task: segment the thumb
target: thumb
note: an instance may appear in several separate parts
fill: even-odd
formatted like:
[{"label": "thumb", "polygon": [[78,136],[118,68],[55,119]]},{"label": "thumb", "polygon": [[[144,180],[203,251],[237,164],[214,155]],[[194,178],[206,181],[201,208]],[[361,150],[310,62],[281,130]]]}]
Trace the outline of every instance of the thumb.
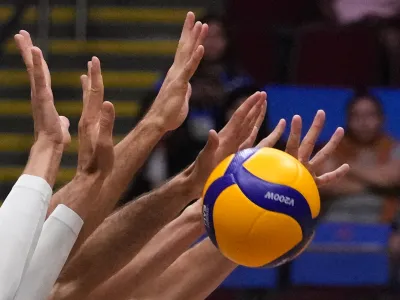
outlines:
[{"label": "thumb", "polygon": [[114,161],[113,138],[113,129],[115,117],[115,112],[113,104],[107,101],[102,104],[100,123],[99,134],[93,158],[90,165],[90,168],[100,170],[103,176],[107,176],[111,172],[113,165]]},{"label": "thumb", "polygon": [[111,143],[112,145],[112,140],[113,130],[115,118],[115,110],[113,105],[111,102],[105,101],[102,105],[100,121],[99,139],[99,143],[107,144]]},{"label": "thumb", "polygon": [[185,100],[188,101],[190,100],[192,93],[192,87],[190,83],[188,83],[188,88],[185,96]]},{"label": "thumb", "polygon": [[70,127],[70,123],[67,117],[63,116],[59,116],[62,126],[68,129]]},{"label": "thumb", "polygon": [[219,144],[219,139],[218,134],[214,131],[216,130],[210,130],[209,132],[208,139],[207,143],[203,149],[199,154],[198,158],[198,162],[200,165],[200,167],[212,165],[209,167],[213,168],[214,166],[215,154],[218,148]]}]

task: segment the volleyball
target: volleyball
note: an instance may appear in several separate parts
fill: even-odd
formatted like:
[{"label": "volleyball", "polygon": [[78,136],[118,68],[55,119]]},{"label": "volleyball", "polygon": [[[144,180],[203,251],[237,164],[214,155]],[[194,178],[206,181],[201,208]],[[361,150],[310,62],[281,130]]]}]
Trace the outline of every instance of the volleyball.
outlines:
[{"label": "volleyball", "polygon": [[313,237],[317,218],[320,211],[320,199],[318,189],[312,175],[308,171],[297,159],[282,151],[271,148],[251,148],[239,152],[226,158],[216,167],[207,180],[203,193],[203,216],[207,232],[211,240],[224,256],[237,264],[249,267],[275,267],[293,259],[301,253],[308,245]]}]

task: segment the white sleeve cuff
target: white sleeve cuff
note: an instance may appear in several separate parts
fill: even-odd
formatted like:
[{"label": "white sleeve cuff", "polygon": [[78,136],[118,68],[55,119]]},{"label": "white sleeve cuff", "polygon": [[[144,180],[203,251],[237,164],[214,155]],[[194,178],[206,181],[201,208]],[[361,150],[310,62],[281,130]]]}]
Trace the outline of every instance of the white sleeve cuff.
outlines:
[{"label": "white sleeve cuff", "polygon": [[32,189],[39,192],[40,193],[44,196],[44,199],[49,200],[52,194],[52,189],[50,186],[43,178],[36,176],[26,174],[22,174],[17,181],[14,186],[17,187],[22,187]]},{"label": "white sleeve cuff", "polygon": [[76,236],[78,236],[82,227],[84,223],[83,221],[78,214],[66,206],[62,204],[59,204],[53,212],[50,217],[55,218],[62,222],[70,228]]}]

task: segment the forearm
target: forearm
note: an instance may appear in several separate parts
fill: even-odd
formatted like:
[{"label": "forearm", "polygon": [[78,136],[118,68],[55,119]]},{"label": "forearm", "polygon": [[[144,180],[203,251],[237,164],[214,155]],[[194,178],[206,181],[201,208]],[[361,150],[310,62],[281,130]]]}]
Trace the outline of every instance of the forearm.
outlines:
[{"label": "forearm", "polygon": [[188,214],[185,212],[167,225],[155,235],[131,261],[120,271],[104,283],[92,293],[88,299],[98,300],[107,299],[124,300],[129,298],[133,291],[151,289],[153,279],[159,276],[205,232],[203,220],[200,212],[195,214]]},{"label": "forearm", "polygon": [[153,282],[151,288],[144,291],[139,295],[135,295],[135,299],[139,299],[154,300],[158,299],[181,300],[191,299],[192,300],[203,300],[217,288],[223,281],[237,266],[237,265],[224,257],[208,238],[187,251],[181,256],[158,278]]},{"label": "forearm", "polygon": [[59,205],[46,221],[44,224],[43,229],[33,256],[28,268],[21,281],[15,300],[26,300],[24,299],[39,300],[46,299],[49,295],[55,282],[59,275],[75,242],[83,223],[82,219],[73,211],[64,205]]},{"label": "forearm", "polygon": [[[73,211],[78,214],[83,221],[86,222],[90,214],[95,210],[97,210],[97,202],[99,197],[99,193],[104,182],[104,179],[96,174],[81,174],[76,176],[75,176],[73,180],[63,187],[63,192],[53,196],[48,213],[49,216],[55,209],[54,205],[58,205],[63,204]],[[80,233],[69,256],[70,260],[79,248],[79,241],[83,241],[86,228],[84,226],[80,232]]]},{"label": "forearm", "polygon": [[[152,192],[127,205],[106,219],[97,230],[93,233],[66,267],[60,277],[57,289],[61,291],[66,286],[74,286],[68,289],[68,294],[64,299],[76,299],[84,298],[99,285],[118,271],[129,262],[156,233],[176,216],[192,199],[192,187],[184,171],[166,184]],[[104,259],[109,257],[113,259]]]},{"label": "forearm", "polygon": [[52,188],[55,182],[62,156],[63,150],[63,145],[59,145],[51,144],[45,141],[41,140],[37,140],[31,149],[29,158],[26,166],[24,170],[23,174],[31,175],[43,178],[50,186]]},{"label": "forearm", "polygon": [[29,263],[37,244],[45,216],[45,213],[52,193],[52,189],[44,179],[39,177],[28,175],[23,175],[18,180],[4,202],[0,209],[0,245],[0,299],[13,299],[22,277]]}]

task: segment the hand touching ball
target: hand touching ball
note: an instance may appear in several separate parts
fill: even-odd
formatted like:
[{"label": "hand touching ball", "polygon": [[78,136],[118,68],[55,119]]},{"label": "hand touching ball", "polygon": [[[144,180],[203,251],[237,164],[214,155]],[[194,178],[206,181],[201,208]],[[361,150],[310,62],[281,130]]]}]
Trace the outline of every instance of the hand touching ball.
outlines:
[{"label": "hand touching ball", "polygon": [[250,148],[230,156],[220,163],[211,174],[206,183],[203,194],[203,215],[208,234],[213,242],[227,258],[238,264],[250,267],[275,267],[293,259],[303,251],[313,238],[316,221],[320,211],[320,199],[317,186],[312,176],[304,166],[296,159],[287,153],[271,148]]}]

